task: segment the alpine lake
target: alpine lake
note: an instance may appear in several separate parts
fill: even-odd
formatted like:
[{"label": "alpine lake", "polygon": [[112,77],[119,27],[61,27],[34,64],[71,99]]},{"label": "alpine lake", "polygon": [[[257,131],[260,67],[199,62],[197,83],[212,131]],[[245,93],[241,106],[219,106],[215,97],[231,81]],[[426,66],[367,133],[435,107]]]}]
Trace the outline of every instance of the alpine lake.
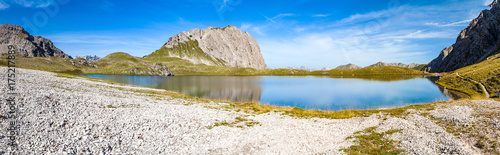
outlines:
[{"label": "alpine lake", "polygon": [[236,102],[257,102],[263,104],[268,104],[278,106],[287,106],[318,110],[335,111],[351,109],[369,109],[398,107],[416,104],[422,104],[456,99],[458,97],[449,91],[438,86],[433,82],[440,77],[410,77],[393,79],[393,78],[368,77],[354,78],[349,77],[317,76],[168,76],[145,76],[123,75],[89,74],[82,74],[81,76],[104,79],[116,82],[167,90],[183,94],[202,98]]}]

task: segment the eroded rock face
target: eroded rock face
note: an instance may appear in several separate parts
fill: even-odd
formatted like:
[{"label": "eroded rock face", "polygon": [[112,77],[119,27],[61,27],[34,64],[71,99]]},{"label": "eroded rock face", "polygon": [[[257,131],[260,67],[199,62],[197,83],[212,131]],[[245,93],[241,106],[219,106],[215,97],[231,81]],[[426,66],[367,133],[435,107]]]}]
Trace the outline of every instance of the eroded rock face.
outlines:
[{"label": "eroded rock face", "polygon": [[443,50],[439,55],[439,56],[430,62],[425,69],[425,71],[432,72],[448,72],[480,62],[486,59],[490,55],[498,52],[500,37],[500,5],[497,0],[494,0],[492,4],[489,5],[492,9],[482,11],[476,19],[472,20],[468,27],[462,31],[457,38],[455,44]]},{"label": "eroded rock face", "polygon": [[335,68],[336,69],[360,69],[363,67],[360,67],[354,64],[348,63],[350,64],[342,65],[341,65]]},{"label": "eroded rock face", "polygon": [[420,65],[418,64],[413,63],[406,65],[408,64],[398,63],[390,63],[376,62],[378,63],[368,66],[371,67],[376,67],[391,66],[397,67],[408,68],[414,68]]},{"label": "eroded rock face", "polygon": [[62,51],[54,46],[52,42],[48,39],[38,36],[32,36],[20,26],[7,24],[2,24],[0,27],[0,53],[8,53],[8,45],[15,45],[18,52],[18,54],[28,57],[46,57],[55,56],[65,58],[70,58],[70,56],[66,54]]},{"label": "eroded rock face", "polygon": [[142,70],[135,67],[130,68],[128,71],[123,71],[122,73],[126,74],[141,75],[146,75],[165,76],[174,76],[174,74],[167,66],[163,64],[158,62],[159,63],[155,63],[152,67]]},{"label": "eroded rock face", "polygon": [[[198,41],[198,47],[215,62],[221,62],[224,66],[231,67],[249,67],[259,69],[264,69],[267,67],[260,51],[260,48],[256,42],[249,33],[243,32],[237,28],[230,25],[224,28],[219,28],[209,27],[205,29],[193,29],[187,32],[182,32],[173,36],[169,40],[164,46],[164,48],[173,48],[178,45],[190,41]],[[199,59],[184,58],[196,63],[201,63],[209,65],[215,65],[210,61],[203,61]]]}]

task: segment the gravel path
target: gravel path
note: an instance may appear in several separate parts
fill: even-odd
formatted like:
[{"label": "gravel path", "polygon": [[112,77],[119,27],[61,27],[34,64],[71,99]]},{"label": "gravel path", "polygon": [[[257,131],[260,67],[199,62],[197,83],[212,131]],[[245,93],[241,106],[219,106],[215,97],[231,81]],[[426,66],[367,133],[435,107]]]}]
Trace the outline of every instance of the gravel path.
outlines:
[{"label": "gravel path", "polygon": [[[273,112],[256,115],[241,112],[229,111],[213,108],[206,108],[206,106],[217,107],[220,103],[196,103],[192,101],[163,96],[141,93],[131,90],[140,89],[162,91],[162,90],[124,85],[116,85],[77,78],[56,77],[55,73],[23,69],[17,69],[17,87],[20,91],[18,120],[20,131],[18,138],[19,147],[17,151],[23,154],[216,154],[343,154],[339,150],[353,145],[352,140],[345,140],[355,132],[376,126],[380,132],[392,129],[404,129],[386,137],[400,142],[400,147],[405,149],[410,154],[437,154],[441,153],[470,154],[477,154],[477,150],[458,139],[434,122],[414,111],[404,118],[389,117],[386,121],[377,115],[347,119],[323,119],[319,118],[303,119],[286,116]],[[470,115],[470,109],[459,107],[434,112],[438,118],[460,121],[471,121],[469,117],[460,114]],[[7,128],[11,120],[4,117],[0,123],[0,154],[10,152],[12,148],[6,145]],[[7,110],[5,106],[6,93],[1,93],[1,114],[5,116]],[[233,126],[214,126],[214,124],[224,122],[237,122],[241,117],[245,120]],[[459,111],[459,115],[442,116],[438,114]],[[0,72],[6,73],[8,69],[1,67]],[[6,76],[1,76],[0,81],[7,81]],[[253,127],[244,123],[254,123]],[[2,87],[2,92],[6,92],[6,88]]]},{"label": "gravel path", "polygon": [[[339,149],[349,146],[353,144],[345,139],[354,132],[379,124],[379,120],[375,116],[371,117],[336,120],[326,119],[299,119],[274,113],[269,113],[253,116],[240,112],[232,112],[209,108],[204,108],[203,104],[192,104],[185,100],[162,96],[156,96],[123,90],[133,88],[129,86],[116,86],[112,88],[110,84],[77,79],[72,79],[56,77],[54,73],[21,69],[17,69],[18,79],[17,86],[21,92],[20,100],[24,105],[19,108],[20,114],[20,120],[19,151],[23,154],[62,154],[67,153],[122,154],[224,154],[251,153],[255,154],[272,153],[297,154],[312,153],[319,153],[340,154]],[[234,122],[236,117],[251,119],[259,124],[251,127],[246,126],[242,128],[225,126],[219,126],[208,129],[213,124],[221,121]],[[5,145],[6,140],[4,136],[0,141],[0,148],[7,153],[11,147]],[[6,129],[8,123],[8,119],[2,119],[0,129]],[[6,76],[1,76],[0,81],[6,81]],[[3,103],[6,96],[3,92],[1,97]],[[6,72],[6,68],[1,68],[0,72]],[[0,134],[5,135],[6,130],[2,130]],[[118,108],[105,108],[110,105]],[[7,111],[3,107],[2,114]],[[144,89],[137,87],[133,89]]]}]

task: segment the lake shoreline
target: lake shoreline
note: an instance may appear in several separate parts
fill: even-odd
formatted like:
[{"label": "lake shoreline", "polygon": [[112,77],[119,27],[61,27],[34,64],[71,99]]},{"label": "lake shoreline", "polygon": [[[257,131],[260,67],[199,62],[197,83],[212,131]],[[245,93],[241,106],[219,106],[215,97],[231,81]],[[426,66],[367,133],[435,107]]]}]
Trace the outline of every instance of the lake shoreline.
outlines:
[{"label": "lake shoreline", "polygon": [[[363,117],[355,117],[343,119],[333,119],[310,117],[306,119],[287,115],[278,111],[250,113],[226,107],[232,103],[209,100],[197,100],[153,93],[144,93],[149,91],[164,92],[164,90],[92,81],[79,77],[61,77],[54,73],[24,69],[16,69],[21,104],[19,121],[20,125],[19,147],[22,154],[78,153],[135,154],[226,154],[249,153],[255,154],[272,153],[299,154],[321,153],[334,154],[342,153],[341,149],[345,149],[358,144],[347,138],[354,135],[356,131],[362,131],[371,127],[376,127],[375,132],[383,132],[391,130],[402,130],[386,136],[388,139],[400,141],[395,147],[410,152],[425,154],[443,153],[447,151],[463,154],[477,153],[482,151],[462,137],[447,132],[448,126],[442,124],[437,120],[445,122],[449,120],[474,124],[469,119],[482,119],[473,114],[483,112],[474,110],[471,106],[493,108],[497,114],[500,107],[500,102],[492,100],[463,100],[431,105],[431,110],[419,109],[408,109],[397,115],[389,115],[382,111]],[[1,121],[0,126],[3,130],[9,121]],[[434,120],[423,113],[428,113],[438,119]],[[7,69],[1,66],[0,71],[7,73]],[[0,148],[10,148],[1,143]],[[409,135],[420,135],[423,139],[413,136]],[[2,81],[6,81],[6,77],[2,75]],[[484,125],[488,130],[490,125]],[[1,134],[6,134],[2,129]],[[10,152],[6,149],[1,151]]]}]

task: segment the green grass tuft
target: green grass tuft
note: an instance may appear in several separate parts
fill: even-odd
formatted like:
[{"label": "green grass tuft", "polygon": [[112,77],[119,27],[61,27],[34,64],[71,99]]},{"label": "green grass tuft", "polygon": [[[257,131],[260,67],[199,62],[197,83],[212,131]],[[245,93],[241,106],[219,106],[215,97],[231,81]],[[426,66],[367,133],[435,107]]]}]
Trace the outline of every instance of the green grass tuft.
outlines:
[{"label": "green grass tuft", "polygon": [[372,127],[361,131],[355,132],[353,137],[348,137],[348,139],[356,139],[353,141],[357,144],[352,146],[347,149],[342,149],[345,153],[358,155],[359,154],[368,154],[387,155],[400,154],[405,150],[397,149],[396,150],[395,146],[397,142],[392,140],[388,140],[384,138],[383,139],[384,135],[393,134],[402,130],[390,130],[383,133],[378,133],[374,131],[377,127]]}]

